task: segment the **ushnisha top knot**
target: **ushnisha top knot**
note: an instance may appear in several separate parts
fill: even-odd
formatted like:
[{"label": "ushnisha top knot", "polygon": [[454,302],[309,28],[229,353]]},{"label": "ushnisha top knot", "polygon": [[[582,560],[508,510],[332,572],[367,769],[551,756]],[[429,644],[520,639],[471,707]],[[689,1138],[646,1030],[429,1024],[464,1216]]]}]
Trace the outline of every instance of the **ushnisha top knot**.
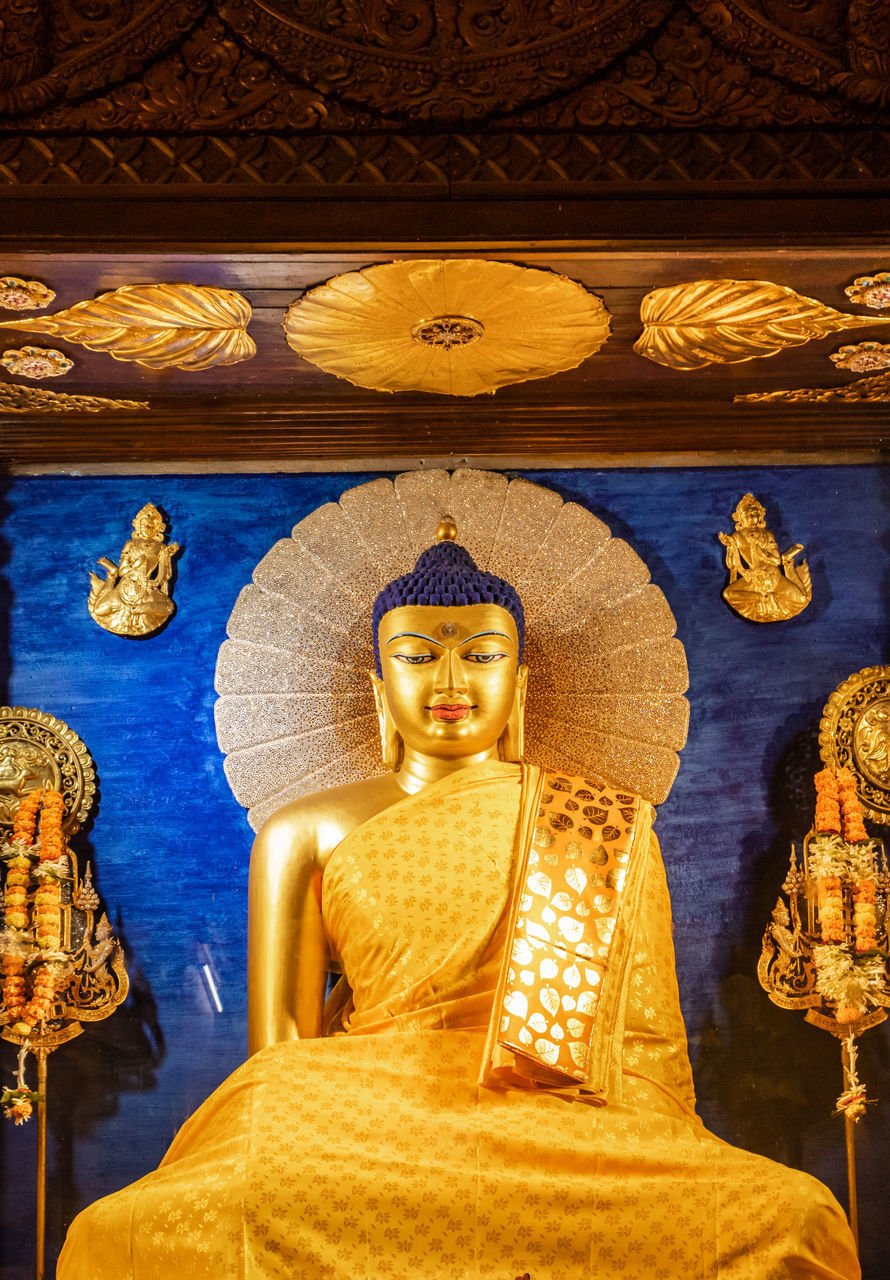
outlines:
[{"label": "ushnisha top knot", "polygon": [[378,627],[383,616],[395,608],[411,605],[457,606],[487,603],[499,605],[509,612],[515,621],[518,635],[520,663],[522,659],[525,624],[523,606],[515,589],[507,582],[493,574],[480,570],[468,551],[453,540],[458,533],[450,516],[443,516],[437,531],[440,540],[419,556],[412,572],[396,579],[383,588],[374,603],[372,619],[375,657],[378,675],[381,671],[378,641]]}]

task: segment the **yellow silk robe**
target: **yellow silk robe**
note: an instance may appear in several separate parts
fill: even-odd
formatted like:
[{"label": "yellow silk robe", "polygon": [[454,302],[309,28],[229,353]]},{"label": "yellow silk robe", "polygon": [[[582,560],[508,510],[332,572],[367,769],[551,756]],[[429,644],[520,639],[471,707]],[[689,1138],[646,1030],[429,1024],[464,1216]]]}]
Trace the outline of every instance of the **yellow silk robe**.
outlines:
[{"label": "yellow silk robe", "polygon": [[603,1106],[584,1106],[567,1095],[477,1083],[504,948],[521,797],[520,767],[490,762],[463,770],[380,813],[346,838],[332,854],[323,881],[323,916],[353,992],[341,1019],[344,1035],[271,1046],[240,1067],[183,1126],[157,1172],[86,1209],[72,1226],[58,1269],[58,1280],[380,1280],[664,1280],[857,1280],[860,1273],[847,1223],[828,1190],[810,1177],[723,1143],[697,1120],[674,970],[668,894],[656,840],[644,841],[633,932],[624,939],[622,993],[607,1034],[616,1065]]}]

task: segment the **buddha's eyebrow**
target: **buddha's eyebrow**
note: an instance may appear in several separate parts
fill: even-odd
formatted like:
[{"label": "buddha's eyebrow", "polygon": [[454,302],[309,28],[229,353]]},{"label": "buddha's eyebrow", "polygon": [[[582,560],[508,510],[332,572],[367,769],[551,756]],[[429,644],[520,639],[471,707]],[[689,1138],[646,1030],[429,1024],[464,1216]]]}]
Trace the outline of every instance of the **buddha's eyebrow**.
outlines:
[{"label": "buddha's eyebrow", "polygon": [[411,637],[425,640],[440,647],[445,647],[438,641],[422,633],[407,632],[398,633],[387,641],[386,644],[392,643],[396,640],[407,637]]},{"label": "buddha's eyebrow", "polygon": [[510,642],[511,638],[507,633],[503,633],[498,631],[487,631],[485,632],[477,633],[469,637],[461,643],[467,643],[478,638],[484,638],[490,636],[499,636]]}]

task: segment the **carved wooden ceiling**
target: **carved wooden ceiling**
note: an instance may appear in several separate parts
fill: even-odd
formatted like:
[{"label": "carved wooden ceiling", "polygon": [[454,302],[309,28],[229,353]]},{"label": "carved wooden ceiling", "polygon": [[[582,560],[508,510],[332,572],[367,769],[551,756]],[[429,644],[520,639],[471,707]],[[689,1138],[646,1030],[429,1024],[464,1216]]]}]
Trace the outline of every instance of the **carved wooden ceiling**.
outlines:
[{"label": "carved wooden ceiling", "polygon": [[[844,294],[855,279],[890,270],[890,7],[882,0],[419,0],[316,3],[311,0],[16,0],[0,9],[0,276],[43,282],[57,295],[48,308],[0,311],[0,321],[56,313],[124,286],[177,283],[234,291],[249,303],[253,358],[197,371],[143,367],[59,333],[5,331],[3,349],[54,349],[74,365],[63,377],[28,381],[9,359],[0,371],[0,443],[7,462],[210,459],[305,459],[756,448],[882,448],[888,391],[876,356],[849,369],[828,359],[843,346],[890,343],[879,321],[890,313]],[[577,367],[471,399],[409,390],[386,395],[322,371],[287,346],[282,326],[287,307],[332,276],[395,260],[439,257],[510,262],[563,274],[600,298],[611,319],[610,338]],[[659,288],[714,279],[771,282],[863,322],[756,358],[680,371],[636,353],[643,299]],[[80,410],[45,393],[149,403],[149,409]],[[801,390],[826,394],[741,402],[736,397]]]}]

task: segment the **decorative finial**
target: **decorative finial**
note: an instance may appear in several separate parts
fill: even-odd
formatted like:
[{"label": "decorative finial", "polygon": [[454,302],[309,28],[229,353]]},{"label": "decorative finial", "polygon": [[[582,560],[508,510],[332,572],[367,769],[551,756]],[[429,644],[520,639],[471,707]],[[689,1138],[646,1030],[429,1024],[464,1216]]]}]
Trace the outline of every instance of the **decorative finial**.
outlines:
[{"label": "decorative finial", "polygon": [[436,534],[436,541],[441,542],[445,541],[456,542],[458,535],[457,527],[452,516],[447,514],[443,514],[437,527]]}]

